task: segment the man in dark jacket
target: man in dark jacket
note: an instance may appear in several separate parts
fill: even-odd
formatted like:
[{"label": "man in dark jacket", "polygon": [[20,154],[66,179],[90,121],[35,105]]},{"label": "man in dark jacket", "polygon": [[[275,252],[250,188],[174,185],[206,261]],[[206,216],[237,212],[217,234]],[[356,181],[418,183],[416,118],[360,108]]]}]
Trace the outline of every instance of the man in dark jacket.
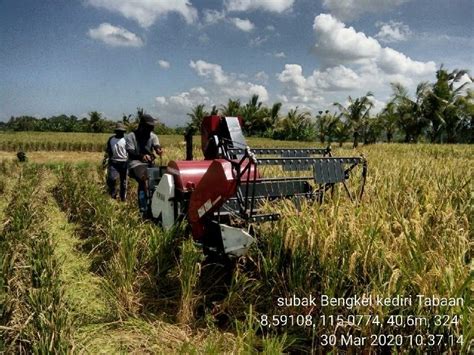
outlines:
[{"label": "man in dark jacket", "polygon": [[126,150],[128,154],[128,163],[129,175],[138,182],[138,203],[140,211],[143,215],[146,215],[148,207],[147,205],[148,201],[148,173],[147,168],[153,164],[156,155],[162,155],[162,151],[158,137],[153,131],[154,127],[158,122],[151,116],[145,113],[140,120],[138,128],[127,136],[126,143]]},{"label": "man in dark jacket", "polygon": [[120,197],[121,201],[125,201],[126,197],[127,183],[127,163],[128,155],[127,157],[125,135],[126,129],[122,123],[118,123],[115,128],[115,135],[110,137],[106,146],[106,155],[108,163],[107,166],[107,183],[111,197],[115,199],[117,196],[116,183],[119,178],[120,180]]}]

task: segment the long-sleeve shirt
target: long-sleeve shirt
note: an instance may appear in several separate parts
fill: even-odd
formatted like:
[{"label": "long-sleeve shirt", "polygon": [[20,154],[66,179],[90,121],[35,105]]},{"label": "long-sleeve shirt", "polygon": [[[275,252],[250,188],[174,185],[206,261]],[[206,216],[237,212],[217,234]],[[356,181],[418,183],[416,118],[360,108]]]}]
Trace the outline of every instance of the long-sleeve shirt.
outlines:
[{"label": "long-sleeve shirt", "polygon": [[126,142],[126,150],[128,154],[128,165],[130,169],[140,165],[147,165],[147,163],[140,160],[147,154],[152,155],[155,147],[159,147],[160,145],[158,137],[155,133],[151,132],[150,135],[146,141],[139,141],[143,139],[139,135],[137,141],[137,136],[136,132],[132,132],[127,135]]}]

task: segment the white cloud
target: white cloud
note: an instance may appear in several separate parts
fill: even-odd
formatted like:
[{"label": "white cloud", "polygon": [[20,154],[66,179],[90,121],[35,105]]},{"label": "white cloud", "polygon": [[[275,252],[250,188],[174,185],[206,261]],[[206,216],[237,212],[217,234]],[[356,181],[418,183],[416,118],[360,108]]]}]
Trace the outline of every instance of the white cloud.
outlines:
[{"label": "white cloud", "polygon": [[295,0],[224,0],[225,8],[229,11],[242,11],[255,10],[259,9],[274,12],[280,13],[291,8]]},{"label": "white cloud", "polygon": [[196,71],[198,75],[203,77],[210,78],[214,83],[218,85],[222,85],[228,83],[229,79],[225,73],[220,65],[206,62],[202,60],[199,60],[195,62],[191,60],[190,63],[190,67]]},{"label": "white cloud", "polygon": [[357,64],[365,66],[376,65],[386,73],[391,74],[402,74],[424,76],[435,72],[435,62],[421,62],[413,60],[404,54],[388,47],[383,48],[376,39],[357,31],[352,27],[346,27],[344,23],[340,21],[328,14],[321,14],[315,17],[313,28],[317,38],[317,42],[315,46],[315,50],[326,66],[333,66],[339,64]]},{"label": "white cloud", "polygon": [[403,54],[393,49],[387,47],[382,49],[377,59],[377,62],[380,68],[385,72],[391,74],[403,74],[421,76],[426,76],[431,74],[435,72],[436,67],[434,62],[429,62],[425,63],[423,62],[415,61]]},{"label": "white cloud", "polygon": [[373,58],[380,52],[381,48],[379,42],[375,39],[367,36],[361,32],[356,32],[353,27],[345,28],[345,24],[328,14],[321,14],[315,17],[313,27],[318,39],[315,48],[318,54],[326,58],[330,58],[330,63],[334,57],[339,60],[346,60],[350,61],[367,58]]},{"label": "white cloud", "polygon": [[379,100],[374,97],[370,97],[371,102],[372,100],[373,106],[371,110],[371,114],[377,114],[381,112],[385,107],[387,102]]},{"label": "white cloud", "polygon": [[455,89],[456,89],[465,84],[467,83],[470,84],[465,86],[467,87],[471,87],[471,85],[473,82],[472,78],[468,75],[470,74],[464,74],[458,82],[454,84]]},{"label": "white cloud", "polygon": [[210,39],[208,35],[205,33],[201,34],[198,38],[199,42],[203,43],[206,44],[204,43],[209,43]]},{"label": "white cloud", "polygon": [[374,36],[382,42],[387,43],[397,42],[402,41],[406,41],[410,37],[412,33],[408,25],[406,25],[401,22],[389,21],[388,23],[380,22],[376,23],[376,25],[379,29],[379,32]]},{"label": "white cloud", "polygon": [[188,118],[186,114],[190,112],[192,108],[199,104],[203,104],[207,106],[208,109],[213,104],[206,90],[201,87],[193,87],[191,89],[168,97],[162,96],[155,97],[155,105],[158,115],[163,122],[168,125],[183,125]]},{"label": "white cloud", "polygon": [[318,70],[314,70],[310,76],[306,77],[303,74],[303,70],[301,66],[297,64],[286,64],[284,70],[276,76],[280,82],[288,84],[292,95],[297,97],[302,101],[307,101],[314,97],[319,97],[323,93],[329,91],[335,91],[350,90],[358,88],[361,84],[359,75],[353,70],[342,65],[326,69],[322,71]]},{"label": "white cloud", "polygon": [[376,13],[386,11],[401,5],[411,0],[324,0],[322,5],[332,13],[335,16],[343,20],[355,19],[365,13]]},{"label": "white cloud", "polygon": [[250,20],[246,19],[234,18],[230,18],[231,23],[236,27],[241,30],[247,32],[248,32],[252,31],[255,27],[255,26]]},{"label": "white cloud", "polygon": [[96,28],[89,29],[88,36],[93,39],[102,41],[108,45],[116,47],[140,47],[144,45],[143,40],[135,34],[121,27],[114,26],[108,23],[103,23]]},{"label": "white cloud", "polygon": [[211,63],[202,60],[190,61],[190,67],[195,70],[198,75],[210,79],[213,83],[217,85],[218,96],[222,97],[222,93],[227,97],[235,97],[239,98],[248,97],[254,94],[258,94],[261,101],[268,101],[268,92],[264,86],[241,80],[237,78],[238,76],[234,74],[226,74],[219,64]]},{"label": "white cloud", "polygon": [[207,92],[204,88],[200,87],[194,87],[189,90],[166,98],[167,97],[160,96],[155,98],[156,102],[161,105],[174,106],[183,106],[188,109],[196,105],[201,104],[209,104],[210,100],[209,97],[206,96]]},{"label": "white cloud", "polygon": [[357,88],[361,86],[360,77],[355,71],[340,64],[339,66],[328,68],[323,71],[315,70],[312,75],[308,79],[309,85],[316,88],[331,91],[348,90],[352,90]]},{"label": "white cloud", "polygon": [[165,69],[169,69],[171,65],[170,64],[168,61],[162,59],[158,61],[158,65],[159,64],[161,68]]},{"label": "white cloud", "polygon": [[306,85],[306,79],[303,75],[301,66],[296,64],[286,64],[284,70],[277,76],[279,81],[285,83],[290,83],[294,84],[298,92],[303,93]]},{"label": "white cloud", "polygon": [[[202,86],[194,87],[190,89],[167,97],[163,96],[155,97],[155,105],[157,109],[157,114],[162,117],[164,122],[168,124],[183,124],[187,118],[186,115],[192,108],[199,104],[205,104],[208,111],[212,105],[217,105],[224,104],[229,98],[240,99],[245,103],[252,95],[257,94],[262,102],[266,102],[269,98],[266,86],[240,79],[246,75],[240,75],[232,73],[225,73],[220,64],[209,63],[202,60],[190,61],[190,66],[199,76],[209,80],[205,88]],[[264,72],[260,72],[255,75],[255,80],[264,81],[269,78]]]},{"label": "white cloud", "polygon": [[266,71],[261,71],[256,74],[255,75],[255,79],[262,82],[266,83],[268,81],[269,77],[265,72]]},{"label": "white cloud", "polygon": [[283,52],[279,52],[274,54],[274,57],[279,58],[286,58],[286,54],[282,51]]},{"label": "white cloud", "polygon": [[266,36],[257,36],[257,37],[250,40],[249,45],[252,47],[258,47],[262,45],[262,44],[268,40],[268,37]]},{"label": "white cloud", "polygon": [[158,104],[163,105],[167,104],[167,99],[165,97],[161,96],[157,97],[156,96],[155,100]]},{"label": "white cloud", "polygon": [[276,28],[272,25],[268,25],[267,27],[266,25],[266,29],[269,31],[275,31]]},{"label": "white cloud", "polygon": [[197,11],[188,0],[135,0],[131,1],[127,0],[87,0],[87,3],[93,6],[106,9],[110,11],[119,13],[125,17],[136,21],[142,27],[147,28],[154,24],[159,17],[167,14],[173,12],[180,14],[184,18],[187,23],[193,23],[197,18]]},{"label": "white cloud", "polygon": [[203,11],[203,19],[206,24],[215,24],[219,22],[224,20],[226,15],[224,11],[211,10],[207,9]]},{"label": "white cloud", "polygon": [[191,93],[203,96],[207,94],[207,91],[202,87],[195,87],[190,90]]},{"label": "white cloud", "polygon": [[[436,70],[435,63],[431,61],[427,62],[416,61],[404,54],[391,48],[382,46],[377,39],[373,38],[346,25],[329,14],[321,14],[315,18],[313,29],[317,38],[315,49],[322,66],[314,71],[309,75],[305,76],[301,64],[286,64],[283,70],[277,75],[277,79],[283,84],[283,90],[280,95],[281,99],[289,105],[319,109],[330,106],[331,102],[339,101],[348,95],[357,96],[365,94],[368,90],[375,91],[384,99],[390,96],[390,82],[399,82],[411,89],[421,80],[425,80],[433,76]],[[381,106],[381,101],[376,101],[377,106]]]}]

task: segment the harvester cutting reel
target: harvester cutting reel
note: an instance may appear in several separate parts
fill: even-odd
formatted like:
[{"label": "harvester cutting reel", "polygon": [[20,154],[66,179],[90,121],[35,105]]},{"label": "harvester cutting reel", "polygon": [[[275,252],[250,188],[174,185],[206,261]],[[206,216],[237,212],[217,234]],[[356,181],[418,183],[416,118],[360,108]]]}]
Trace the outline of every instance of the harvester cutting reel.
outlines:
[{"label": "harvester cutting reel", "polygon": [[[190,227],[194,240],[202,245],[205,252],[238,256],[243,255],[256,239],[249,232],[253,224],[278,220],[279,213],[262,213],[263,202],[285,199],[290,199],[298,203],[303,199],[323,202],[328,190],[333,190],[336,184],[341,183],[350,199],[357,202],[362,198],[367,172],[367,163],[364,157],[332,157],[330,148],[260,148],[252,149],[247,146],[241,130],[242,122],[240,118],[232,117],[211,116],[204,118],[202,132],[202,146],[205,159],[200,161],[192,160],[172,161],[165,167],[154,168],[149,170],[150,181],[151,211],[154,218],[166,229],[171,228],[178,220],[186,219]],[[355,167],[361,167],[358,192],[351,191],[348,185]],[[291,176],[264,177],[264,166],[274,166],[273,173]]]}]

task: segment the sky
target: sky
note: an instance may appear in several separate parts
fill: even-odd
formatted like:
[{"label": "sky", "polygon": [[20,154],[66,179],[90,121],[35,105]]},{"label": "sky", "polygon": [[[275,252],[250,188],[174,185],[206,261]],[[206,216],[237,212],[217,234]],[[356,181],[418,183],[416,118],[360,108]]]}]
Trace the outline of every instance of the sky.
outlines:
[{"label": "sky", "polygon": [[420,81],[434,81],[436,71],[442,63],[446,69],[468,69],[472,77],[474,68],[474,1],[468,0],[138,0],[0,0],[0,121],[6,121],[12,116],[29,115],[40,117],[63,114],[85,117],[90,111],[100,111],[107,118],[117,120],[141,107],[170,126],[184,125],[188,118],[186,114],[196,105],[203,103],[209,111],[213,105],[223,106],[229,98],[238,99],[245,104],[254,93],[267,105],[282,101],[284,111],[297,107],[315,114],[320,110],[334,110],[333,102],[346,103],[348,96],[358,97],[371,90],[376,110],[380,110],[391,97],[390,82],[400,82],[413,92]]}]

